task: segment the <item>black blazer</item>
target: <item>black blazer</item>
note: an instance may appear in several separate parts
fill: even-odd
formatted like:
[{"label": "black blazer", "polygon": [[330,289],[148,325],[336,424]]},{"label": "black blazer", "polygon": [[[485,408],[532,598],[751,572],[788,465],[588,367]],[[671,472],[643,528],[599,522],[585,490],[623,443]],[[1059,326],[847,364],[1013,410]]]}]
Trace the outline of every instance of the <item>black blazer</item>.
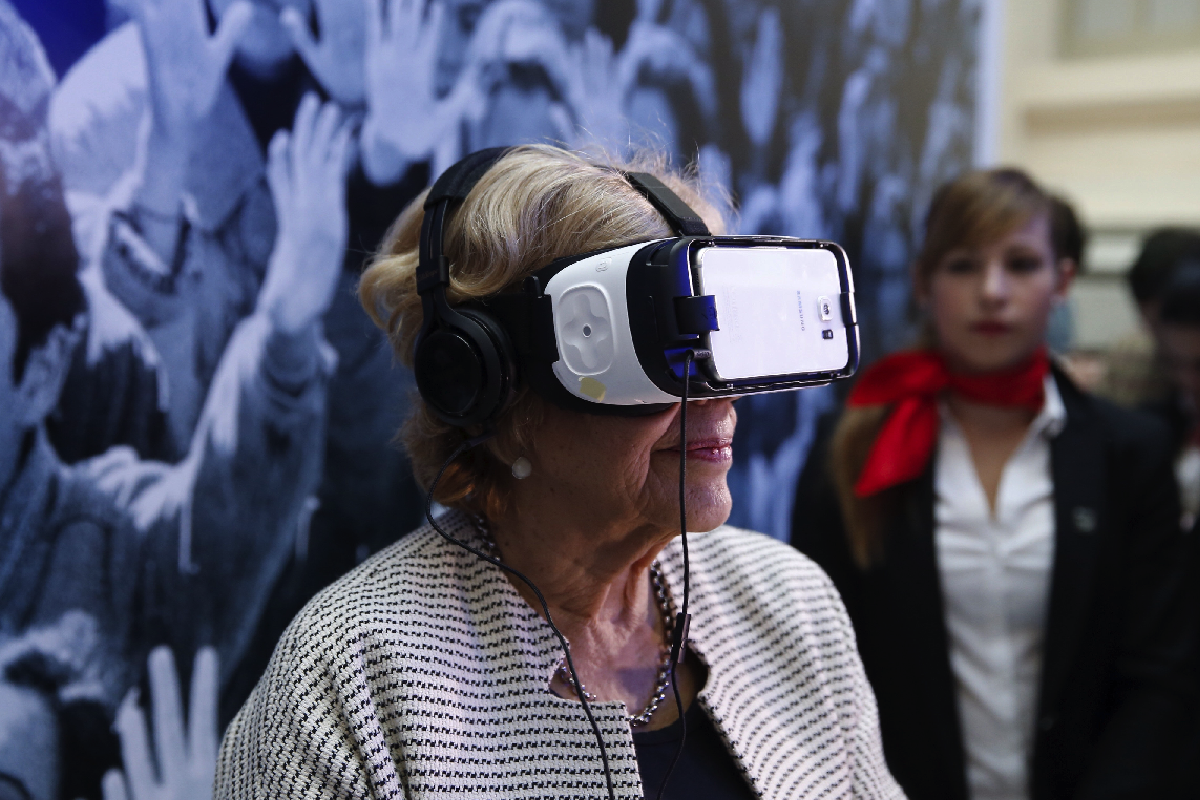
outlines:
[{"label": "black blazer", "polygon": [[[1168,436],[1155,421],[1080,392],[1061,373],[1055,375],[1066,409],[1068,422],[1050,446],[1055,495],[1055,546],[1031,772],[1033,800],[1077,798],[1149,798],[1167,795],[1178,765],[1180,732],[1192,713],[1191,643],[1196,609],[1186,592],[1177,494]],[[895,514],[887,521],[884,555],[879,565],[863,572],[852,561],[828,468],[828,445],[835,421],[829,416],[823,423],[798,485],[793,517],[792,543],[819,563],[836,582],[853,620],[863,661],[877,696],[886,758],[892,771],[912,800],[968,800],[964,754],[935,553],[933,468],[900,490]]]}]

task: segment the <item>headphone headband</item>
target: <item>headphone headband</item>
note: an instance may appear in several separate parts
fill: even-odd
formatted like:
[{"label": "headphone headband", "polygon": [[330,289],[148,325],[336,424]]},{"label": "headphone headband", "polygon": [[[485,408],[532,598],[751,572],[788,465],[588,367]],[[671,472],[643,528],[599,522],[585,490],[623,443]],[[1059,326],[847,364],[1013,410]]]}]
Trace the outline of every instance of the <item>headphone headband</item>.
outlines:
[{"label": "headphone headband", "polygon": [[[419,250],[419,263],[417,271],[418,291],[423,297],[440,286],[443,290],[449,284],[448,267],[443,254],[445,215],[455,206],[462,203],[486,171],[507,154],[511,148],[497,147],[474,152],[446,170],[431,187],[423,204],[425,215],[423,220]],[[431,320],[429,309],[425,308],[425,322],[427,327]]]}]

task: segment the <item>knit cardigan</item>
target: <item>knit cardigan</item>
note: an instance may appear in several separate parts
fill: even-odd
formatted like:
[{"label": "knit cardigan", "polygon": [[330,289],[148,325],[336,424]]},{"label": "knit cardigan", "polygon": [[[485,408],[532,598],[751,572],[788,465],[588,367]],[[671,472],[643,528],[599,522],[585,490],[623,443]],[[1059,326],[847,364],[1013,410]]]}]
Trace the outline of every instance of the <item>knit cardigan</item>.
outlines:
[{"label": "knit cardigan", "polygon": [[[563,654],[547,623],[522,599],[499,569],[444,541],[427,525],[382,551],[313,598],[285,632],[264,675],[224,735],[214,791],[217,799],[304,798],[606,798],[601,752],[579,701],[554,695],[547,686]],[[769,537],[725,526],[708,533],[691,534],[691,622],[689,646],[709,670],[698,698],[756,795],[762,798],[904,798],[883,761],[875,700],[859,659],[851,624],[831,580],[805,556]],[[597,702],[591,706],[604,737],[617,798],[643,797],[627,710],[622,702]],[[682,550],[678,539],[664,550],[659,561],[673,600],[682,596]],[[438,521],[451,535],[479,545],[480,536],[465,516],[452,510]]]}]

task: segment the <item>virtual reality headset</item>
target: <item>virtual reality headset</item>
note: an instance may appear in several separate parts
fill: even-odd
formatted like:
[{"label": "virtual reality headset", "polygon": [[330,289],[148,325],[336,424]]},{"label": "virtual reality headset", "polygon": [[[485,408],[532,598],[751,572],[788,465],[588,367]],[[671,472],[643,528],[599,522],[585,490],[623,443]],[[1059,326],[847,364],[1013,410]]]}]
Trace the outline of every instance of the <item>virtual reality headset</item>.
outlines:
[{"label": "virtual reality headset", "polygon": [[712,236],[698,214],[655,177],[641,172],[624,175],[668,221],[677,236],[559,258],[526,279],[521,289],[450,307],[444,292],[449,283],[449,264],[441,249],[445,215],[463,200],[482,175],[508,151],[505,147],[473,153],[441,175],[426,197],[417,278],[424,319],[415,347],[414,370],[419,392],[435,415],[447,423],[466,427],[494,420],[521,381],[556,406],[585,413],[636,416],[662,411],[686,397],[702,399],[799,389],[851,376],[859,364],[859,343],[852,276],[844,250],[832,242],[769,236]]}]

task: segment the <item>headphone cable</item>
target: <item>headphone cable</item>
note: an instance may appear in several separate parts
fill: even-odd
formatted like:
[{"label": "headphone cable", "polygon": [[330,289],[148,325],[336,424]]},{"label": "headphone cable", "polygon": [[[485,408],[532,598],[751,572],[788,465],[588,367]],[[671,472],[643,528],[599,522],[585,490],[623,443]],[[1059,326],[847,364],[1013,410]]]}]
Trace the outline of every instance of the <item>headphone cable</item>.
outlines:
[{"label": "headphone cable", "polygon": [[686,418],[691,366],[695,357],[694,350],[688,349],[684,357],[683,385],[680,409],[680,445],[679,488],[680,529],[684,566],[684,586],[681,606],[675,621],[671,646],[671,686],[681,725],[681,735],[679,744],[657,793],[657,800],[662,800],[669,780],[684,750],[687,734],[687,722],[676,678],[676,667],[686,655],[686,643],[690,618],[688,611],[690,590],[690,564],[687,533],[686,508],[686,473],[687,441]]},{"label": "headphone cable", "polygon": [[[491,438],[495,434],[489,431],[461,443],[443,464],[427,492],[425,512],[427,519],[436,532],[449,542],[506,571],[522,581],[537,597],[548,624],[560,643],[578,697],[582,705],[600,749],[609,800],[615,800],[613,778],[604,740],[584,692],[583,685],[576,672],[566,638],[554,623],[546,600],[538,587],[523,573],[498,559],[446,533],[433,516],[432,509],[435,489],[449,466],[464,453]],[[686,609],[686,580],[684,605]],[[678,691],[675,698],[678,704]]]}]

